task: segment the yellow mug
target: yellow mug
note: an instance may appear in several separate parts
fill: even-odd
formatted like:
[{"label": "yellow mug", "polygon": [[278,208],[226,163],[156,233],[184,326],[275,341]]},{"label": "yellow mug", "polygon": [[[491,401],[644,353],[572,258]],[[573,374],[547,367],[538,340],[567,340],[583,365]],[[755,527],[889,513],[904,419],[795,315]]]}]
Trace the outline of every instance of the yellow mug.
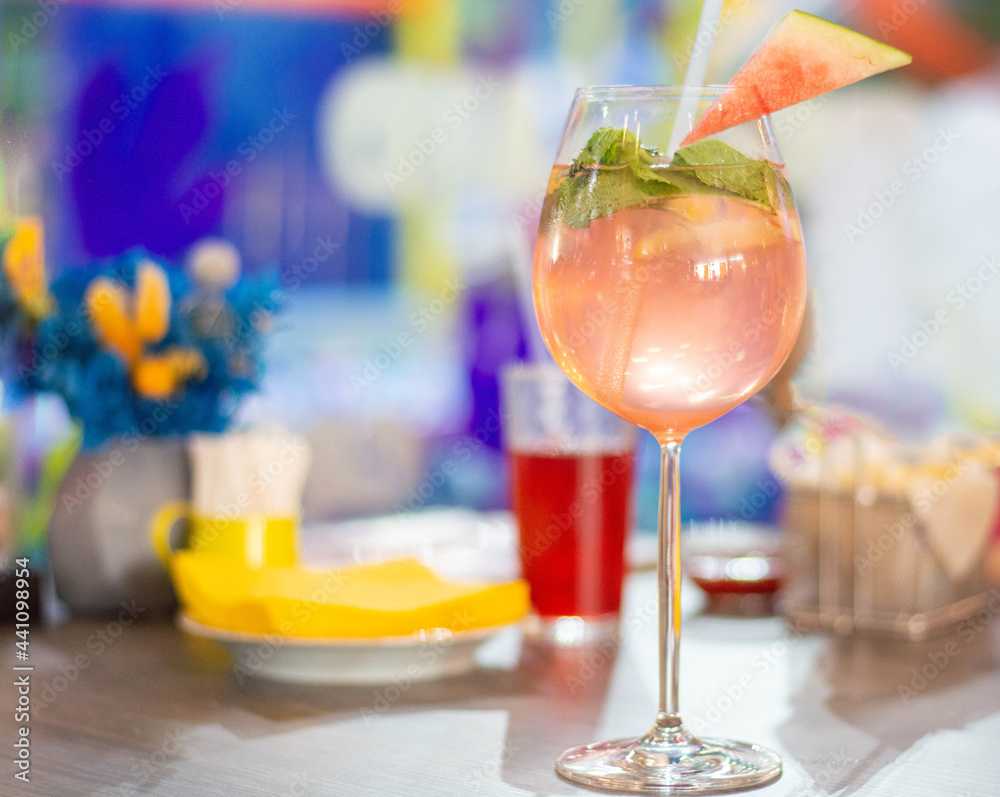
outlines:
[{"label": "yellow mug", "polygon": [[250,568],[279,567],[293,567],[297,562],[297,518],[256,515],[246,515],[233,517],[195,515],[190,501],[175,501],[162,506],[152,520],[151,531],[153,546],[164,565],[169,569],[176,552],[171,544],[171,533],[175,524],[182,519],[188,519],[189,531],[186,549],[195,553],[213,556],[243,563]]}]

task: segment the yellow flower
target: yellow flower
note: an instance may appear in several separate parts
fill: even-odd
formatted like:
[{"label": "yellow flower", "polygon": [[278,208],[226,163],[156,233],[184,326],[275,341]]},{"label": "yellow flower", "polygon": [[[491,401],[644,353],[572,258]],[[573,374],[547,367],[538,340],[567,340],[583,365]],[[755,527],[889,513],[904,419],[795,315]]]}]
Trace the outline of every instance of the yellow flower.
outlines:
[{"label": "yellow flower", "polygon": [[44,256],[44,235],[42,220],[36,217],[25,217],[17,221],[13,237],[8,242],[4,251],[3,266],[6,277],[19,303],[32,318],[38,319],[48,314],[51,304],[46,278]]},{"label": "yellow flower", "polygon": [[97,338],[107,348],[117,353],[130,365],[134,363],[141,353],[142,343],[135,324],[128,311],[128,292],[123,284],[104,277],[97,277],[89,284],[86,290],[84,300],[88,316]]},{"label": "yellow flower", "polygon": [[136,277],[135,312],[136,331],[143,342],[156,343],[163,339],[169,328],[170,319],[171,297],[169,285],[166,275],[162,269],[154,263],[147,261],[139,265]]},{"label": "yellow flower", "polygon": [[169,329],[171,298],[168,280],[163,270],[154,263],[147,261],[139,265],[136,275],[136,283],[132,313],[129,307],[131,297],[125,285],[105,277],[94,278],[85,292],[85,303],[89,319],[97,337],[104,346],[116,352],[131,365],[139,358],[145,345],[161,341]]},{"label": "yellow flower", "polygon": [[205,376],[206,364],[200,352],[192,349],[173,347],[161,353],[142,357],[134,366],[132,375],[133,385],[136,391],[147,398],[163,400],[172,395],[181,383],[197,376]]},{"label": "yellow flower", "polygon": [[195,349],[175,347],[153,354],[144,354],[146,345],[160,342],[169,331],[171,300],[169,284],[165,271],[154,263],[147,261],[140,264],[137,270],[134,295],[120,282],[104,277],[95,278],[87,287],[84,302],[91,325],[101,344],[122,357],[131,371],[132,384],[135,391],[146,398],[161,400],[173,395],[182,383],[193,378],[204,378],[208,367],[201,353]]}]

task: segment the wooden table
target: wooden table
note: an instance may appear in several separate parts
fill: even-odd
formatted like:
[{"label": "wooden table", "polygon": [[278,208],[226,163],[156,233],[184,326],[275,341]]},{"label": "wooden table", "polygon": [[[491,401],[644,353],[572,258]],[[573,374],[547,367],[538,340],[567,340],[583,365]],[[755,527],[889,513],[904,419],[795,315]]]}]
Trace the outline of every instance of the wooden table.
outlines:
[{"label": "wooden table", "polygon": [[[569,744],[643,732],[654,717],[656,668],[653,574],[633,574],[627,589],[623,642],[618,650],[558,651],[522,645],[517,632],[495,638],[483,652],[484,668],[465,676],[400,689],[308,687],[237,679],[225,651],[213,643],[184,636],[168,622],[136,622],[126,626],[79,621],[31,631],[30,784],[13,779],[12,746],[17,737],[17,687],[5,687],[2,729],[5,760],[0,795],[155,795],[162,797],[269,795],[303,795],[469,797],[588,794],[554,775],[553,758]],[[785,777],[759,795],[876,795],[888,797],[989,797],[1000,794],[1000,634],[994,624],[968,626],[960,633],[919,644],[865,642],[797,634],[775,620],[734,620],[695,615],[685,625],[682,658],[682,708],[696,730],[758,742],[779,749],[785,763]],[[9,630],[3,637],[4,660],[14,666],[14,638]]]}]

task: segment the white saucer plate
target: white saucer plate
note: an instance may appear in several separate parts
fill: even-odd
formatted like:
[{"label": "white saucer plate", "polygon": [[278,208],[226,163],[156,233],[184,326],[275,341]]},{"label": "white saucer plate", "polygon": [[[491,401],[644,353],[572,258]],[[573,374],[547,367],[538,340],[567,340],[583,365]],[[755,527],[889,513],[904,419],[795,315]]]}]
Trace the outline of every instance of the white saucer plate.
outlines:
[{"label": "white saucer plate", "polygon": [[209,627],[181,614],[178,618],[179,627],[188,634],[220,642],[230,651],[240,672],[264,679],[293,683],[332,685],[372,685],[423,682],[469,672],[477,666],[476,652],[488,639],[510,626],[503,626],[455,632],[444,629],[433,629],[406,637],[331,639],[288,637],[277,634],[254,634]]}]

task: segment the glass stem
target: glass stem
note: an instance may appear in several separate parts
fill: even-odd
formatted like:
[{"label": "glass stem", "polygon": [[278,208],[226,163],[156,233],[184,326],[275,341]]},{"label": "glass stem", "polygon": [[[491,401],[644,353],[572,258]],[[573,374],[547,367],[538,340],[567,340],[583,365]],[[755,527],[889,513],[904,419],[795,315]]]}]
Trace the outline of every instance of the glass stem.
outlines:
[{"label": "glass stem", "polygon": [[680,562],[680,494],[679,471],[681,445],[678,440],[661,443],[661,482],[658,525],[658,561],[657,566],[659,613],[659,707],[656,726],[663,730],[680,728],[679,701],[679,660],[681,615],[680,610],[681,575]]}]

